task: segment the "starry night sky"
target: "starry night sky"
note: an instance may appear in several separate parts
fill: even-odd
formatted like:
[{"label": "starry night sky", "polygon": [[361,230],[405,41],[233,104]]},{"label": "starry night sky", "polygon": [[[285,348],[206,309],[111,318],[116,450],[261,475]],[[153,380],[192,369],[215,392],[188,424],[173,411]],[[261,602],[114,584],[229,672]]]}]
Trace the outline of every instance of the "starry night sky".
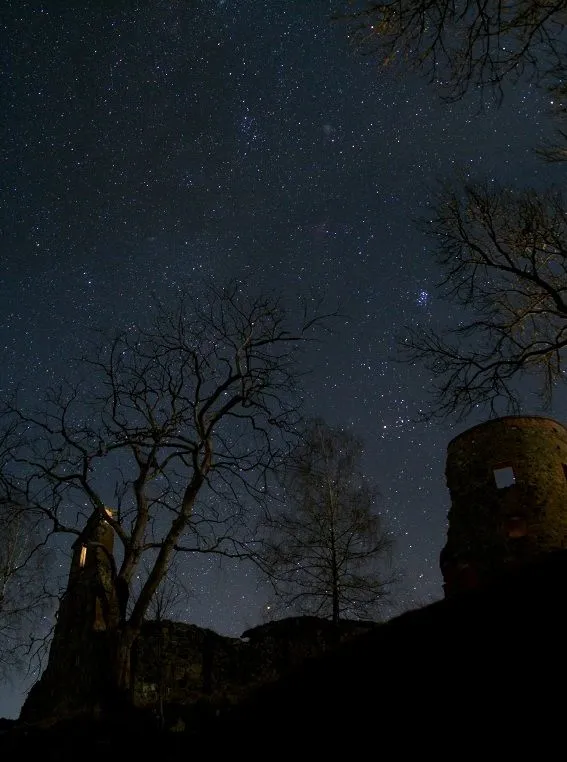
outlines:
[{"label": "starry night sky", "polygon": [[[425,213],[437,179],[460,174],[540,187],[559,180],[559,168],[540,163],[532,150],[551,134],[547,95],[524,82],[509,89],[500,108],[488,102],[481,114],[476,96],[448,106],[435,88],[412,73],[385,71],[351,49],[344,24],[330,22],[330,13],[341,5],[320,0],[157,0],[145,3],[124,2],[32,3],[10,1],[2,12],[1,153],[0,395],[24,378],[39,394],[65,370],[65,355],[79,354],[85,327],[129,326],[145,318],[157,302],[189,295],[203,277],[222,282],[234,277],[280,293],[291,303],[312,287],[349,316],[312,356],[314,371],[307,383],[306,413],[355,430],[366,442],[365,469],[382,491],[381,510],[398,539],[394,562],[406,572],[398,610],[442,597],[438,555],[444,543],[449,502],[443,474],[446,444],[475,420],[456,426],[413,422],[426,403],[430,380],[422,370],[391,362],[397,337],[407,324],[449,325],[460,317],[435,297],[437,275],[428,242],[412,221]],[[251,568],[231,567],[220,572],[213,562],[192,570],[187,583],[195,592],[184,614],[188,620],[234,636],[261,620],[264,601]],[[17,688],[0,690],[0,715],[16,714],[22,699]]]}]

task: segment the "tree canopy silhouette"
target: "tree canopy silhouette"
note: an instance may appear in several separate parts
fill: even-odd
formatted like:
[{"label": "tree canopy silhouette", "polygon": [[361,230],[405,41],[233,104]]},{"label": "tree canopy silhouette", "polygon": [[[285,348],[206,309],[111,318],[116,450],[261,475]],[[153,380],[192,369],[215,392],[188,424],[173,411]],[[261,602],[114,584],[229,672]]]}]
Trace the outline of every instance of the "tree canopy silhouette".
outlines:
[{"label": "tree canopy silhouette", "polygon": [[423,72],[433,81],[443,86],[450,100],[459,99],[470,90],[490,90],[501,96],[505,81],[516,82],[520,76],[530,76],[539,82],[558,83],[564,80],[566,45],[567,3],[563,0],[554,0],[544,3],[533,0],[386,0],[386,2],[373,2],[366,8],[348,12],[338,17],[348,21],[353,42],[363,53],[376,57],[385,65],[399,62]]},{"label": "tree canopy silhouette", "polygon": [[79,536],[87,521],[97,516],[111,527],[117,541],[116,584],[130,591],[130,608],[117,639],[116,684],[128,688],[130,649],[176,553],[211,553],[233,557],[248,556],[252,500],[265,494],[268,474],[293,445],[300,416],[298,387],[302,347],[313,338],[324,317],[319,314],[291,314],[275,296],[247,297],[237,282],[225,288],[212,287],[189,305],[160,311],[148,328],[133,327],[105,341],[78,364],[84,373],[83,382],[62,384],[31,410],[15,399],[4,407],[4,423],[13,433],[1,478],[7,490],[23,495],[27,506],[48,521],[51,534],[64,532]]},{"label": "tree canopy silhouette", "polygon": [[462,319],[457,327],[445,335],[429,329],[413,328],[402,339],[402,353],[406,360],[423,362],[436,378],[432,414],[442,417],[456,413],[459,418],[464,418],[479,406],[488,407],[491,413],[518,412],[520,408],[519,380],[527,377],[538,386],[544,403],[550,403],[555,387],[564,381],[567,338],[567,230],[564,200],[559,192],[536,193],[532,190],[517,191],[487,183],[445,188],[424,229],[433,239],[442,271],[441,296],[462,308]]},{"label": "tree canopy silhouette", "polygon": [[307,428],[302,442],[285,461],[283,502],[266,521],[266,541],[260,556],[260,566],[276,595],[278,603],[287,610],[331,618],[335,623],[344,618],[371,618],[379,613],[389,595],[393,577],[386,574],[386,561],[392,545],[392,538],[385,530],[376,507],[377,492],[361,472],[362,443],[353,435],[315,419]]}]

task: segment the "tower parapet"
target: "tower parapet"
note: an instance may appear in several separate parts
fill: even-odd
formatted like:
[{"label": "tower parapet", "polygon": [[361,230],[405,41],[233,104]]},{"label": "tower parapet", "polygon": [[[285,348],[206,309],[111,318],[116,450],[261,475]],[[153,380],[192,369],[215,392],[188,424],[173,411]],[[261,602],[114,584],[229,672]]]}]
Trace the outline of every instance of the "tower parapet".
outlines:
[{"label": "tower parapet", "polygon": [[455,437],[447,447],[446,478],[451,498],[447,542],[441,554],[441,567],[446,596],[493,580],[509,569],[536,559],[543,554],[567,547],[567,428],[553,419],[535,416],[507,416],[480,424]]}]

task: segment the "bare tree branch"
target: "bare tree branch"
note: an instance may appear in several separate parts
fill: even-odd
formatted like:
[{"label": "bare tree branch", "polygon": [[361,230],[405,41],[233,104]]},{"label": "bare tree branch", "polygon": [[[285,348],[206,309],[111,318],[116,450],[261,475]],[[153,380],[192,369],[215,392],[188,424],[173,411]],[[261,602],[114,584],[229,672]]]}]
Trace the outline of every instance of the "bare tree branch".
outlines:
[{"label": "bare tree branch", "polygon": [[410,329],[401,339],[402,358],[410,362],[423,362],[436,378],[431,416],[445,417],[455,414],[462,419],[479,407],[493,414],[519,410],[518,380],[528,377],[538,384],[544,404],[549,404],[556,388],[564,379],[564,360],[567,341],[567,228],[564,202],[559,192],[515,191],[487,183],[483,185],[467,185],[462,191],[447,187],[441,194],[433,214],[424,226],[435,242],[438,259],[444,273],[440,288],[441,297],[461,307],[463,316],[474,315],[446,335],[427,329]]},{"label": "bare tree branch", "polygon": [[489,90],[502,98],[504,82],[516,82],[520,76],[528,76],[540,83],[548,81],[559,82],[564,80],[565,45],[567,41],[564,32],[567,21],[567,1],[540,2],[535,0],[388,0],[380,3],[373,2],[365,9],[355,10],[335,17],[348,23],[353,44],[364,54],[378,57],[383,65],[400,62],[425,73],[429,80],[443,86],[449,100],[456,100],[472,89],[482,92]]},{"label": "bare tree branch", "polygon": [[335,623],[344,618],[367,618],[378,613],[388,598],[393,578],[385,576],[382,562],[391,549],[392,539],[383,529],[380,518],[374,507],[376,493],[360,472],[361,443],[353,436],[317,420],[309,425],[303,442],[289,457],[286,463],[283,505],[265,519],[265,541],[258,553],[258,564],[282,606],[287,609],[332,618]]},{"label": "bare tree branch", "polygon": [[225,288],[211,288],[187,309],[182,303],[174,311],[161,309],[149,327],[130,329],[103,340],[96,351],[80,359],[84,381],[51,390],[36,410],[26,410],[17,398],[3,412],[16,447],[10,446],[10,457],[1,477],[8,487],[21,489],[29,505],[49,522],[51,533],[70,532],[79,536],[93,516],[111,527],[119,545],[113,579],[120,590],[136,588],[136,596],[130,596],[129,616],[122,626],[119,682],[124,688],[129,682],[129,650],[178,550],[230,556],[250,556],[241,538],[255,502],[264,497],[270,474],[294,444],[300,416],[301,351],[324,323],[324,315],[305,313],[297,322],[277,299],[270,296],[247,299],[237,282]]},{"label": "bare tree branch", "polygon": [[0,677],[5,680],[10,673],[23,667],[27,656],[27,641],[41,626],[43,617],[53,609],[54,603],[53,597],[46,586],[50,557],[45,546],[45,529],[42,525],[41,518],[27,507],[4,497],[0,502]]}]

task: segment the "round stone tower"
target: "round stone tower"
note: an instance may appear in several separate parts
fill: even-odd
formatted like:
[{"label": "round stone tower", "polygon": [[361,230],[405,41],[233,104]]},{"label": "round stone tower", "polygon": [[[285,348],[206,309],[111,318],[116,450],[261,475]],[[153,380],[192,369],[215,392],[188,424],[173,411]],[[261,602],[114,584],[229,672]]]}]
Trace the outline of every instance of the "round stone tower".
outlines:
[{"label": "round stone tower", "polygon": [[446,477],[451,499],[446,545],[441,553],[441,568],[446,596],[480,585],[495,579],[508,569],[533,560],[545,553],[567,547],[567,428],[550,418],[531,416],[508,416],[477,425],[454,438],[447,447]]}]

